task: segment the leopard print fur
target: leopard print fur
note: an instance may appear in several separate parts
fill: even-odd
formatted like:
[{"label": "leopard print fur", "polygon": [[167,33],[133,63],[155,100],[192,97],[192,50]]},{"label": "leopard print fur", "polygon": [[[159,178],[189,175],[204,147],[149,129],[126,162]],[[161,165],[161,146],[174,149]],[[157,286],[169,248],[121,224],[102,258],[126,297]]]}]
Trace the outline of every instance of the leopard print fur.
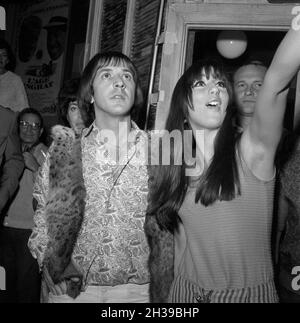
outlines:
[{"label": "leopard print fur", "polygon": [[79,278],[79,282],[76,283],[71,280],[67,283],[69,295],[75,298],[79,293],[82,283],[82,275],[74,266],[71,261],[71,257],[76,240],[81,227],[84,213],[86,192],[85,190],[82,172],[81,145],[81,141],[80,137],[76,137],[72,129],[60,126],[56,126],[52,128],[53,148],[50,158],[49,183],[49,190],[46,208],[46,213],[49,241],[46,251],[44,265],[46,266],[55,285],[65,279],[75,277]]},{"label": "leopard print fur", "polygon": [[144,227],[150,249],[149,263],[150,277],[150,303],[168,303],[168,297],[171,285],[174,278],[174,235],[168,231],[163,229],[159,226],[155,215],[147,214]]}]

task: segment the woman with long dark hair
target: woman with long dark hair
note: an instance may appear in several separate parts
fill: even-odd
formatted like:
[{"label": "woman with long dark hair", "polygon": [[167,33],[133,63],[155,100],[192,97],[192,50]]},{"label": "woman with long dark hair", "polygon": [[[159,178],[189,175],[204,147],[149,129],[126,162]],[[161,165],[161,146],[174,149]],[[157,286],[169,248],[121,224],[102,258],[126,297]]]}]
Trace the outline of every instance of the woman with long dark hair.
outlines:
[{"label": "woman with long dark hair", "polygon": [[[275,177],[274,157],[281,134],[289,83],[300,65],[300,32],[291,29],[282,42],[265,77],[256,105],[253,119],[248,127],[241,135],[237,134],[232,124],[233,107],[231,103],[231,87],[225,74],[221,67],[210,61],[195,63],[180,78],[174,90],[166,126],[167,131],[179,130],[183,138],[179,148],[175,145],[170,158],[178,162],[178,154],[181,154],[182,165],[158,166],[153,174],[152,191],[145,228],[148,235],[151,251],[150,259],[151,285],[150,289],[152,301],[189,302],[277,302],[278,298],[274,284],[270,240],[272,221],[273,192]],[[184,140],[186,129],[192,130],[194,141]],[[172,233],[175,237],[175,275],[173,271],[173,246]],[[191,149],[196,156],[195,162],[184,154]],[[166,279],[171,285],[161,283]]]},{"label": "woman with long dark hair", "polygon": [[149,249],[143,227],[146,215],[148,191],[148,175],[145,154],[148,136],[138,128],[131,118],[131,112],[142,100],[137,69],[132,61],[125,55],[119,52],[97,53],[89,62],[83,72],[79,89],[79,107],[86,126],[78,137],[75,129],[57,126],[52,129],[53,145],[39,174],[35,185],[34,196],[38,202],[34,218],[35,225],[29,241],[29,248],[43,270],[43,302],[94,302],[98,303],[111,302],[149,302],[149,278],[148,263]]}]

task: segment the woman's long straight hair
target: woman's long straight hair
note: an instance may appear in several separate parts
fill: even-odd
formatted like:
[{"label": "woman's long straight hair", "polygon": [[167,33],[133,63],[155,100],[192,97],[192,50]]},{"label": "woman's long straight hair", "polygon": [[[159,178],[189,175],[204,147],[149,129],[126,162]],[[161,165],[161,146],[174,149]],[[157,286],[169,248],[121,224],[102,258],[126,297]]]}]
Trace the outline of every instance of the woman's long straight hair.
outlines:
[{"label": "woman's long straight hair", "polygon": [[[227,90],[229,95],[229,101],[224,120],[219,130],[214,142],[214,155],[209,166],[199,178],[196,182],[196,188],[195,203],[201,202],[203,205],[208,206],[219,200],[224,200],[228,201],[234,199],[236,194],[240,194],[240,186],[236,158],[236,144],[238,136],[233,124],[233,117],[235,113],[232,103],[232,90],[231,85],[221,65],[214,61],[210,60],[205,60],[193,64],[182,76],[177,83],[172,96],[169,114],[166,123],[166,129],[169,133],[175,130],[179,130],[184,138],[183,131],[190,127],[186,121],[188,118],[188,108],[193,109],[192,102],[192,93],[193,85],[197,81],[201,79],[201,74],[205,73],[207,78],[212,77],[224,81]],[[178,212],[184,199],[191,180],[186,174],[187,166],[182,155],[182,163],[178,166],[173,164],[169,166],[161,165],[154,167],[150,183],[150,193],[148,213],[156,216],[159,224],[164,228],[173,231],[177,226],[179,218]],[[179,151],[183,154],[184,150],[175,149],[171,151],[171,160],[176,160],[174,154]],[[182,147],[185,144],[182,138]]]}]

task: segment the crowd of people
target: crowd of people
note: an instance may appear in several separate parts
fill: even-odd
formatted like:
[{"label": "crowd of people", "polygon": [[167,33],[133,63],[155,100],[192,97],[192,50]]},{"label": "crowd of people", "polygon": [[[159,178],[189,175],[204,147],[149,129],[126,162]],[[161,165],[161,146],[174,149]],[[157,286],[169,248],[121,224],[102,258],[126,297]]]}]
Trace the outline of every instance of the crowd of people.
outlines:
[{"label": "crowd of people", "polygon": [[[58,94],[57,103],[58,124],[51,129],[52,142],[49,148],[43,143],[44,119],[37,110],[28,107],[27,98],[22,98],[20,105],[8,100],[0,83],[1,160],[0,197],[1,222],[0,237],[0,266],[6,269],[6,292],[0,295],[2,302],[93,303],[246,303],[300,302],[300,290],[294,287],[295,267],[300,266],[300,239],[299,235],[300,199],[300,142],[293,132],[282,129],[289,84],[300,67],[300,32],[291,28],[280,44],[269,67],[256,60],[246,62],[229,77],[221,64],[211,59],[195,62],[184,72],[174,88],[164,132],[140,130],[131,115],[143,105],[143,97],[137,69],[131,59],[119,52],[97,53],[85,67],[80,78],[66,81]],[[9,73],[10,50],[0,42],[0,79]],[[175,131],[180,135],[173,145],[164,145]],[[275,242],[271,243],[272,230],[276,236]],[[272,206],[276,205],[276,220]],[[13,98],[24,94],[23,90]],[[159,163],[152,162],[158,156]]]}]

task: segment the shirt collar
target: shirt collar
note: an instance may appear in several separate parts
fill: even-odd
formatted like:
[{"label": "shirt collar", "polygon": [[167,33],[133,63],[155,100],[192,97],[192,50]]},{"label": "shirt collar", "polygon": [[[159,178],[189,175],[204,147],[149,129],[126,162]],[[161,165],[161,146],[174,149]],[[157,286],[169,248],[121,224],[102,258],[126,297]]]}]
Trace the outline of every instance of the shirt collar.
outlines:
[{"label": "shirt collar", "polygon": [[[132,120],[131,121],[131,128],[129,133],[128,134],[133,132],[135,135],[135,143],[139,142],[141,137],[145,135],[145,132],[138,127],[136,123]],[[86,138],[90,136],[92,132],[95,136],[96,135],[100,133],[100,129],[96,126],[95,121],[89,126],[89,127],[82,130],[82,137]]]}]

